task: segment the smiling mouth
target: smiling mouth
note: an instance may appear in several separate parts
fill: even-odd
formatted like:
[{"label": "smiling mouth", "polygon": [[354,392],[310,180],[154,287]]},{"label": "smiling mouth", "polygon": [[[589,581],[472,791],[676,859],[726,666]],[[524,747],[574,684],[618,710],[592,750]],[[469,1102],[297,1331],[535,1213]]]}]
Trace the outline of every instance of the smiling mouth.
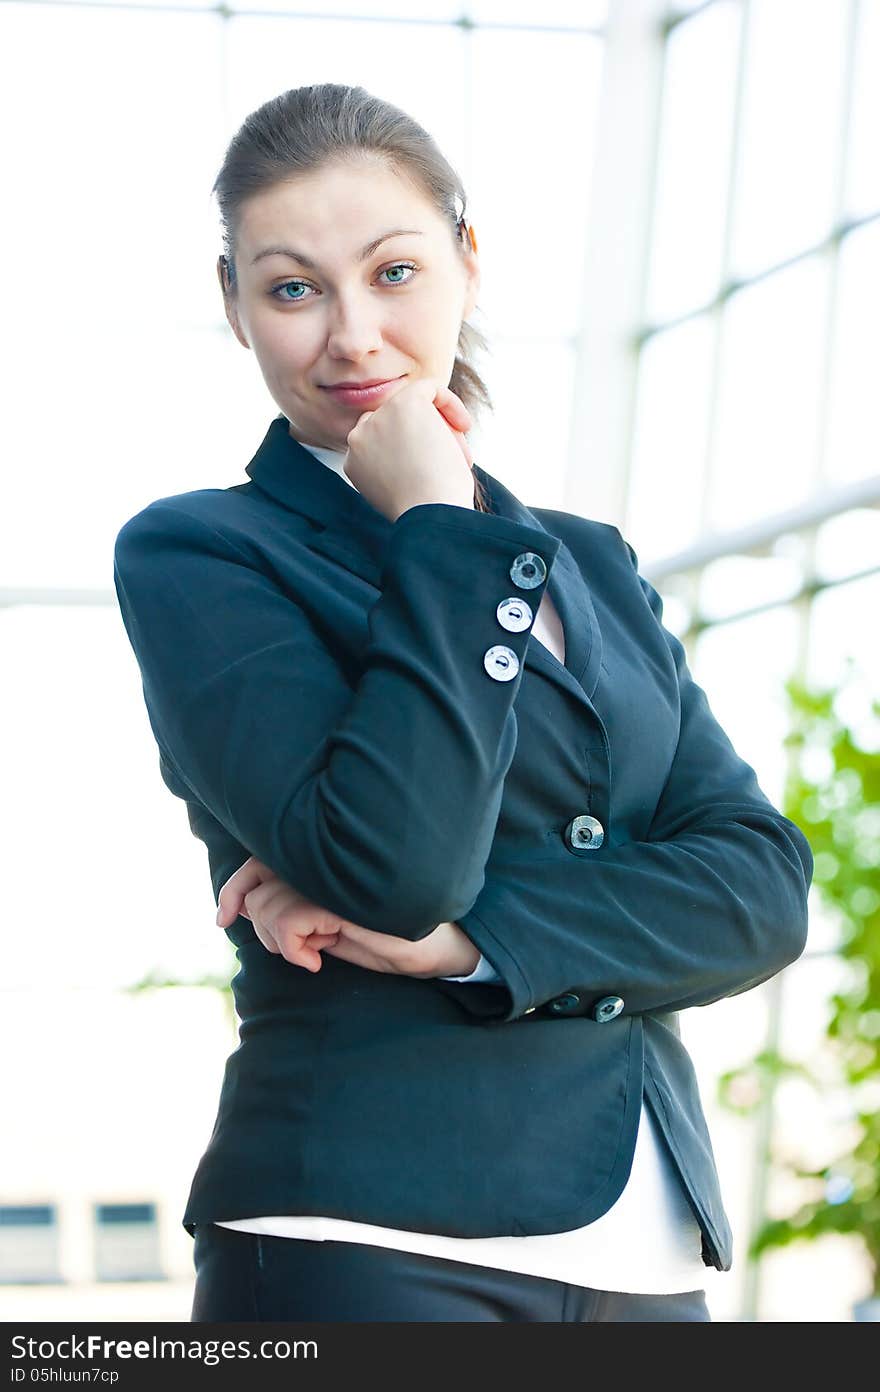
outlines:
[{"label": "smiling mouth", "polygon": [[390,381],[398,379],[371,379],[357,382],[351,381],[342,382],[335,384],[324,384],[326,388],[331,390],[342,389],[365,389],[383,385]]},{"label": "smiling mouth", "polygon": [[381,399],[382,395],[397,381],[402,380],[402,376],[391,379],[386,379],[368,386],[327,386],[321,389],[329,391],[339,400],[347,404],[352,405]]}]

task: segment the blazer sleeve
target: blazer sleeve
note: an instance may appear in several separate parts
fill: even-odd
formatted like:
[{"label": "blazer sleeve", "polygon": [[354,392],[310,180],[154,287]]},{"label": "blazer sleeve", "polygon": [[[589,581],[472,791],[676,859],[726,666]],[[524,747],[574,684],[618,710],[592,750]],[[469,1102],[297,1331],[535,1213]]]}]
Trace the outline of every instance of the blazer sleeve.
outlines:
[{"label": "blazer sleeve", "polygon": [[[357,684],[301,606],[250,543],[166,500],[156,500],[126,523],[115,537],[114,579],[123,621],[139,665],[148,717],[165,764],[233,840],[312,901],[354,923],[416,942],[472,905],[481,887],[517,738],[516,699],[529,632],[502,629],[495,609],[512,591],[511,567],[521,552],[536,551],[545,561],[546,574],[527,595],[537,608],[561,542],[544,530],[450,504],[432,503],[410,507],[393,524],[383,562],[380,596],[368,612],[369,642]],[[509,680],[493,679],[483,662],[487,650],[500,643],[513,650],[519,662]],[[302,566],[308,578],[309,552],[304,545]]]},{"label": "blazer sleeve", "polygon": [[[674,659],[680,703],[680,726],[675,756],[645,839],[601,848],[576,856],[559,841],[558,857],[532,864],[521,852],[507,862],[491,859],[479,897],[457,923],[501,974],[507,990],[481,994],[473,1010],[510,1021],[564,994],[563,1014],[590,1016],[605,997],[621,997],[625,1014],[674,1011],[710,1003],[756,987],[796,959],[805,950],[808,922],[807,898],[814,864],[806,835],[772,805],[759,787],[754,770],[737,754],[689,670],[683,644],[662,625],[662,599],[638,571],[637,555],[621,536],[644,595]],[[455,996],[466,1009],[469,997],[462,990]]]}]

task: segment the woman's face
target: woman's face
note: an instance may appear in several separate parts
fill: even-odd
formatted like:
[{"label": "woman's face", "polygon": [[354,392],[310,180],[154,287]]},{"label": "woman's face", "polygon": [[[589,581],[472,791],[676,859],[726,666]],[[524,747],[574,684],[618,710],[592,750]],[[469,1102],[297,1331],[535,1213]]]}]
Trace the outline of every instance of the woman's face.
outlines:
[{"label": "woman's face", "polygon": [[[305,444],[346,450],[348,433],[367,406],[344,404],[328,385],[399,378],[401,383],[430,377],[446,387],[452,374],[461,323],[473,311],[479,286],[478,259],[468,244],[464,254],[449,225],[419,192],[377,160],[353,165],[326,167],[251,198],[244,209],[235,264],[238,287],[237,300],[226,298],[226,315],[240,343],[254,351],[271,396],[290,421],[293,434]],[[365,254],[366,247],[381,238],[381,243]]]}]

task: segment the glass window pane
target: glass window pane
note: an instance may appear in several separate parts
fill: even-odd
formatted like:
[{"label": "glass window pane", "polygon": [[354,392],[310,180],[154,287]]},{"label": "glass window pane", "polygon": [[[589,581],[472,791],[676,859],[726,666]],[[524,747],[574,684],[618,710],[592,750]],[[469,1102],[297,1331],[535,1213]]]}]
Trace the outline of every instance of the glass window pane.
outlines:
[{"label": "glass window pane", "polygon": [[667,45],[656,201],[652,231],[647,316],[651,322],[666,320],[708,301],[717,291],[720,279],[731,147],[735,80],[741,18],[740,4],[722,0],[671,31]]},{"label": "glass window pane", "polygon": [[533,0],[466,0],[460,7],[475,21],[509,24],[518,23],[534,25],[568,25],[589,27],[601,25],[607,20],[608,0],[542,0],[541,4]]},{"label": "glass window pane", "polygon": [[709,516],[713,530],[724,530],[796,505],[814,492],[818,470],[819,420],[826,343],[826,305],[829,279],[827,257],[815,255],[772,275],[730,298],[724,312],[715,453],[712,463]]},{"label": "glass window pane", "polygon": [[773,602],[794,597],[803,582],[803,556],[797,554],[798,548],[783,548],[776,546],[772,555],[731,555],[720,558],[706,566],[701,575],[700,592],[700,611],[703,618],[712,621]]},{"label": "glass window pane", "polygon": [[[59,1265],[59,1232],[57,1211],[55,1203],[4,1204],[0,1209],[0,1285],[11,1285],[52,1283],[61,1281]],[[14,1129],[18,1132],[25,1117],[20,1113],[15,1113],[19,1124]],[[6,1151],[6,1183],[11,1179]]]},{"label": "glass window pane", "polygon": [[851,233],[841,243],[831,374],[827,452],[825,472],[830,481],[839,482],[863,478],[880,472],[880,444],[878,440],[877,411],[878,362],[880,358],[880,224],[879,220]]},{"label": "glass window pane", "polygon": [[788,754],[783,742],[790,728],[784,683],[796,666],[799,648],[799,621],[797,611],[787,606],[706,629],[698,638],[692,670],[698,682],[705,688],[713,712],[732,741],[737,753],[754,767],[763,792],[778,806],[783,795]]},{"label": "glass window pane", "polygon": [[[832,954],[840,939],[839,927],[836,932],[826,931],[823,947],[811,938],[805,955],[787,969],[785,1007],[781,1014],[780,1047],[789,1057],[803,1061],[822,1043],[830,1009],[830,998],[834,991],[844,987],[849,977],[849,968]],[[818,911],[818,894],[811,898],[811,919]]]},{"label": "glass window pane", "polygon": [[[223,133],[229,140],[245,117],[268,100],[292,88],[325,82],[364,86],[367,91],[402,108],[428,130],[466,180],[468,170],[462,167],[467,147],[467,118],[465,78],[466,37],[458,26],[349,22],[333,19],[294,19],[246,14],[227,20],[225,69],[229,118]],[[212,166],[208,183],[209,188],[217,171]],[[442,81],[433,79],[433,73],[442,73]]]},{"label": "glass window pane", "polygon": [[880,566],[880,507],[852,509],[830,519],[817,530],[815,568],[821,578],[831,580],[843,579],[855,573]]},{"label": "glass window pane", "polygon": [[479,298],[491,334],[573,336],[580,326],[585,243],[602,58],[602,42],[592,36],[477,32],[472,39],[474,86],[470,101],[473,136],[472,188],[475,228],[483,261],[483,277]]},{"label": "glass window pane", "polygon": [[667,8],[667,12],[670,17],[678,15],[690,15],[693,11],[701,9],[708,4],[709,8],[719,0],[669,0]]},{"label": "glass window pane", "polygon": [[840,688],[836,703],[841,718],[851,724],[868,748],[877,737],[876,723],[870,712],[871,701],[880,699],[880,645],[876,640],[877,615],[880,611],[880,572],[860,580],[836,585],[817,594],[811,608],[811,627],[807,675],[810,683],[826,688]]},{"label": "glass window pane", "polygon": [[8,865],[15,868],[4,893],[11,952],[4,965],[4,986],[97,990],[130,984],[151,971],[192,980],[227,969],[233,958],[233,947],[217,924],[206,847],[191,834],[184,802],[172,796],[160,777],[158,750],[149,725],[138,669],[116,608],[21,606],[0,610],[0,622],[6,674],[0,693],[4,795],[0,820],[0,835]]},{"label": "glass window pane", "polygon": [[878,153],[878,135],[880,124],[880,0],[860,0],[858,11],[860,22],[856,38],[856,68],[849,150],[848,182],[846,209],[850,216],[861,216],[880,210],[880,157]]},{"label": "glass window pane", "polygon": [[[77,336],[101,322],[109,351],[118,352],[118,338],[148,322],[164,330],[170,317],[204,323],[218,315],[215,217],[210,196],[222,117],[220,74],[222,24],[216,14],[9,4],[0,7],[0,115],[4,130],[20,127],[23,102],[29,111],[27,139],[3,142],[3,173],[8,187],[23,191],[27,215],[3,220],[2,261],[17,268],[4,285],[5,342],[11,355],[18,333],[33,329],[40,352],[19,370],[41,380],[44,420],[57,388],[73,381],[85,389],[97,373],[75,344]],[[30,93],[35,78],[48,98],[34,101]],[[161,72],[161,99],[157,99],[156,74]],[[148,377],[140,382],[142,398],[149,389]]]},{"label": "glass window pane", "polygon": [[472,451],[475,462],[501,481],[527,505],[564,509],[564,488],[569,449],[569,426],[573,388],[574,355],[569,343],[501,342],[493,346],[491,361],[483,365],[483,373],[494,402],[494,413],[486,412],[483,425],[472,433]]},{"label": "glass window pane", "polygon": [[[123,1290],[115,1301],[94,1288],[97,1232],[90,1226],[90,1209],[96,1198],[106,1203],[154,1202],[163,1232],[159,1249],[163,1276],[174,1277],[174,1287],[139,1291],[136,1306],[139,1319],[188,1320],[187,1289],[191,1305],[192,1241],[178,1224],[195,1157],[201,1154],[214,1122],[225,1057],[237,1046],[236,1028],[223,995],[212,989],[169,989],[136,993],[61,984],[49,988],[42,977],[29,989],[4,994],[0,1041],[5,1058],[27,1059],[24,1065],[4,1069],[1,1097],[5,1115],[17,1118],[4,1135],[4,1188],[21,1204],[57,1202],[60,1241],[57,1267],[69,1291],[25,1301],[24,1292],[3,1291],[4,1315],[30,1320],[124,1319],[135,1307]],[[14,1262],[17,1251],[0,1228],[0,1267]],[[40,1254],[31,1245],[37,1230],[27,1239],[31,1261]],[[11,948],[24,934],[9,935]],[[84,1097],[91,1111],[84,1120]],[[174,916],[165,903],[159,911]]]},{"label": "glass window pane", "polygon": [[139,1203],[97,1203],[93,1205],[95,1276],[98,1281],[119,1281],[160,1280],[164,1275],[160,1256],[159,1233],[155,1203],[148,1201]]},{"label": "glass window pane", "polygon": [[[179,10],[182,0],[150,0],[150,8],[160,9],[165,8]],[[216,0],[186,0],[186,9],[203,8],[216,10]],[[120,0],[84,0],[88,6],[105,6],[109,9],[118,6]],[[52,0],[53,6],[57,5],[75,9],[83,6],[83,0]],[[15,9],[19,6],[10,6]]]},{"label": "glass window pane", "polygon": [[700,531],[713,354],[713,326],[708,316],[701,316],[648,338],[641,352],[632,459],[627,501],[626,530],[643,561],[672,555],[696,539]]},{"label": "glass window pane", "polygon": [[841,134],[840,123],[848,6],[834,0],[752,0],[750,15],[742,128],[739,141],[740,156],[733,254],[735,274],[746,277],[819,241],[829,232],[834,214],[833,200]]},{"label": "glass window pane", "polygon": [[7,483],[6,506],[0,513],[0,544],[4,559],[4,585],[112,587],[112,542],[121,524],[148,501],[198,487],[216,487],[246,481],[244,470],[278,408],[268,395],[253,354],[242,348],[224,322],[224,331],[187,331],[172,324],[163,334],[150,324],[139,334],[112,334],[101,323],[59,331],[52,351],[76,365],[55,382],[47,409],[46,380],[31,367],[41,351],[38,328],[5,347],[2,357],[14,386],[2,422],[3,449],[18,466]]},{"label": "glass window pane", "polygon": [[[321,19],[329,9],[336,15],[348,15],[362,17],[367,20],[398,19],[421,21],[430,20],[452,20],[460,17],[461,7],[459,0],[339,0],[331,5],[325,0],[235,0],[231,7],[235,11],[271,11],[290,15],[293,23],[299,15],[314,15]],[[361,23],[358,27],[364,37],[366,27]],[[288,82],[283,86],[297,86],[299,82]]]}]

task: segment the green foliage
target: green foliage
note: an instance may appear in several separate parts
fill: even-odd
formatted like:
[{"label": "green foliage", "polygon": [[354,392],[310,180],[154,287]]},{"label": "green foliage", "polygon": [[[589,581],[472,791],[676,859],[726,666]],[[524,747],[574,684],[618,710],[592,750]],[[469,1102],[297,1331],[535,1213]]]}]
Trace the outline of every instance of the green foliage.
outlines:
[{"label": "green foliage", "polygon": [[234,960],[228,972],[222,975],[203,974],[197,978],[189,980],[169,976],[154,969],[136,981],[124,988],[127,994],[132,995],[161,989],[186,987],[208,989],[219,993],[224,1003],[225,1013],[234,1032],[237,1028],[237,1016],[230,981],[238,962]]},{"label": "green foliage", "polygon": [[[839,929],[835,957],[845,964],[845,985],[830,994],[820,1071],[768,1049],[719,1078],[718,1093],[722,1105],[745,1116],[761,1105],[780,1078],[800,1076],[821,1090],[841,1092],[850,1099],[854,1144],[819,1170],[776,1161],[780,1168],[798,1179],[809,1195],[788,1217],[766,1221],[753,1238],[750,1255],[831,1232],[859,1235],[873,1263],[874,1294],[880,1294],[880,1115],[876,1104],[880,1085],[880,750],[866,747],[838,714],[839,690],[809,690],[794,678],[786,684],[791,713],[791,732],[786,741],[793,754],[782,809],[806,834],[815,858],[813,889]],[[880,701],[871,705],[874,721],[880,720]]]}]

